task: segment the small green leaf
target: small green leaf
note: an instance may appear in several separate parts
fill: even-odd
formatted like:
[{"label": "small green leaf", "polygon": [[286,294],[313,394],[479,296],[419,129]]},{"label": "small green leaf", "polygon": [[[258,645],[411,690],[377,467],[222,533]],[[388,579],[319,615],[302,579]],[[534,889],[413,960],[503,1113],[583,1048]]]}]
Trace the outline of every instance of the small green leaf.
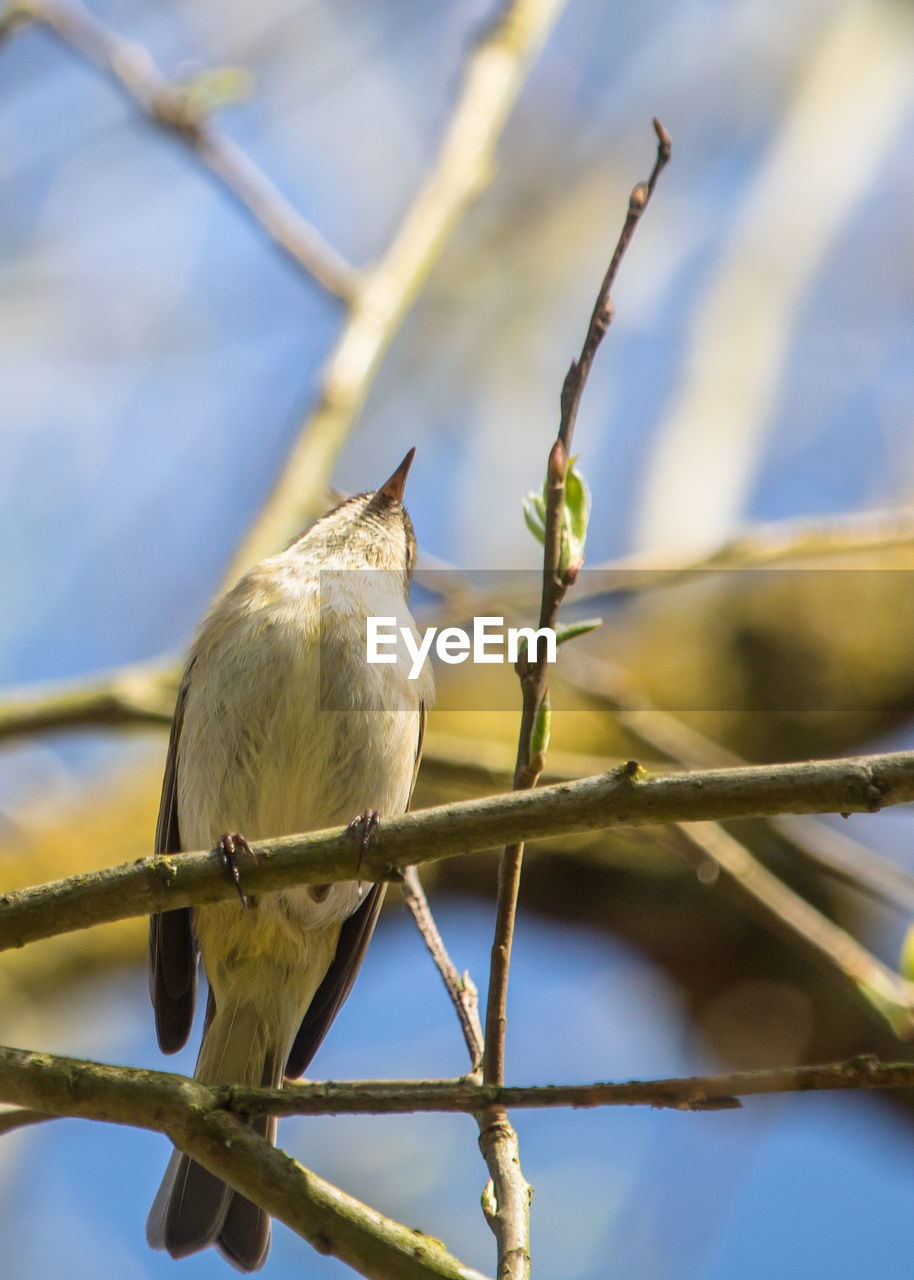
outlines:
[{"label": "small green leaf", "polygon": [[576,458],[569,459],[565,485],[565,500],[562,527],[562,548],[559,567],[563,572],[572,565],[578,565],[583,562],[591,502],[589,489],[581,473],[575,469]]},{"label": "small green leaf", "polygon": [[523,501],[523,511],[525,522],[530,531],[539,543],[543,544],[545,540],[545,512],[541,496],[535,493],[530,493]]},{"label": "small green leaf", "polygon": [[[570,459],[566,470],[564,501],[561,518],[559,569],[564,574],[572,565],[580,565],[583,561],[591,502],[589,489],[582,475],[575,468],[575,459]],[[528,528],[541,545],[545,540],[548,477],[541,492],[531,492],[523,500],[523,515]]]},{"label": "small green leaf", "polygon": [[603,625],[603,618],[593,618],[560,626],[556,630],[556,642],[558,646],[566,641],[590,633]]}]

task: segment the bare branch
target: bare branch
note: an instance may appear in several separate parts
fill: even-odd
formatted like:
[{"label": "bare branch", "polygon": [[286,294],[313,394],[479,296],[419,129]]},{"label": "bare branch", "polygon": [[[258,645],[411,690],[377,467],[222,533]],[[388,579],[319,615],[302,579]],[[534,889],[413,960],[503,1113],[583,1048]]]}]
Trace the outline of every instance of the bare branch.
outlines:
[{"label": "bare branch", "polygon": [[483,1034],[478,1011],[478,990],[467,972],[461,975],[451,961],[434,919],[416,868],[411,865],[404,870],[401,888],[404,900],[437,967],[456,1010],[470,1057],[471,1069],[475,1072],[481,1068],[484,1047]]},{"label": "bare branch", "polygon": [[795,1092],[906,1088],[914,1086],[914,1062],[884,1063],[865,1053],[844,1062],[725,1073],[708,1076],[621,1082],[599,1082],[581,1085],[489,1086],[474,1080],[430,1081],[307,1082],[287,1084],[282,1091],[232,1088],[228,1106],[244,1115],[273,1114],[281,1116],[322,1114],[478,1111],[481,1101],[508,1108],[534,1109],[555,1107],[632,1106],[639,1105],[695,1111],[733,1108],[738,1097]]},{"label": "bare branch", "polygon": [[237,1085],[206,1086],[179,1074],[112,1066],[0,1046],[0,1101],[30,1110],[7,1113],[48,1118],[72,1116],[164,1131],[177,1107],[189,1104],[204,1114],[221,1113],[246,1119],[265,1114],[281,1117],[352,1114],[475,1113],[489,1104],[522,1109],[611,1106],[644,1106],[691,1110],[728,1109],[737,1098],[796,1092],[914,1088],[914,1061],[884,1063],[873,1054],[861,1054],[844,1061],[663,1079],[524,1086],[491,1086],[474,1079],[440,1080],[288,1081],[281,1090]]},{"label": "bare branch", "polygon": [[559,437],[567,453],[570,453],[571,442],[581,397],[596,353],[612,320],[613,310],[610,294],[619,267],[653,191],[658,177],[671,157],[671,141],[663,125],[655,118],[653,122],[658,144],[654,167],[647,182],[638,184],[632,191],[627,216],[596,300],[580,355],[569,368],[561,393],[561,418]]},{"label": "bare branch", "polygon": [[[563,524],[568,458],[579,403],[596,352],[612,319],[610,292],[620,263],[660,172],[670,157],[670,140],[662,125],[654,119],[659,148],[649,183],[637,186],[631,196],[628,214],[597,298],[579,358],[572,363],[562,387],[560,428],[547,465],[543,573],[539,628],[555,628],[560,605],[581,565],[561,563]],[[517,1138],[504,1108],[493,1107],[480,1117],[480,1145],[493,1179],[483,1198],[484,1211],[498,1242],[498,1280],[526,1280],[530,1273],[529,1240],[529,1209],[532,1192],[521,1172]],[[496,917],[488,987],[483,1075],[486,1084],[503,1084],[508,979],[524,851],[523,843],[506,844],[499,867]],[[525,655],[516,665],[522,688],[522,711],[514,779],[515,791],[534,788],[545,763],[545,746],[533,751],[534,728],[539,717],[549,713],[546,661],[528,661]]]},{"label": "bare branch", "polygon": [[[709,881],[708,870],[723,871],[725,880],[740,897],[749,900],[788,935],[788,940],[815,952],[853,984],[897,1034],[905,1035],[911,1024],[910,988],[896,974],[856,940],[803,899],[764,867],[745,844],[715,825],[680,824],[685,854],[704,884]],[[785,816],[768,820],[789,839],[790,829],[780,824],[799,824],[793,842],[802,857],[898,911],[914,914],[914,876],[816,818]],[[450,739],[440,737],[428,749],[433,766],[445,771],[450,765],[485,783],[511,776],[510,750],[503,744],[466,738]],[[574,779],[607,763],[597,758],[550,752],[548,774],[553,778]]]},{"label": "bare branch", "polygon": [[12,12],[47,26],[65,43],[108,74],[155,123],[178,137],[291,259],[327,291],[348,301],[356,291],[358,274],[299,213],[273,183],[229,137],[218,129],[189,92],[166,81],[146,48],[115,33],[75,0],[15,0]]},{"label": "bare branch", "polygon": [[[241,872],[248,893],[268,892],[295,884],[318,884],[350,879],[401,881],[400,867],[487,849],[514,841],[622,826],[727,819],[783,813],[874,812],[885,806],[914,801],[914,753],[892,754],[673,774],[647,779],[633,763],[610,773],[569,783],[420,810],[389,819],[360,861],[358,847],[337,830],[284,837],[252,844],[253,857],[242,859]],[[151,857],[0,896],[0,950],[103,922],[236,896],[236,887],[221,871],[221,860],[206,851]]]},{"label": "bare branch", "polygon": [[217,1093],[192,1080],[162,1073],[111,1067],[0,1047],[0,1097],[19,1106],[55,1114],[109,1121],[164,1132],[186,1153],[290,1227],[322,1253],[335,1255],[364,1276],[385,1280],[393,1275],[404,1280],[483,1280],[479,1273],[457,1261],[438,1240],[389,1219],[307,1170],[225,1109]]}]

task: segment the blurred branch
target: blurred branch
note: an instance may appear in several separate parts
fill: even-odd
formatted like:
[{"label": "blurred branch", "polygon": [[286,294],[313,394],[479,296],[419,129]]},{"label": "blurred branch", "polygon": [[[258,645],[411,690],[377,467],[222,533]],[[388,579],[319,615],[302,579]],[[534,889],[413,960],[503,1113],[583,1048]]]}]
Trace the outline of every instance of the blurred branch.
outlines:
[{"label": "blurred branch", "polygon": [[45,1112],[23,1108],[12,1108],[0,1112],[0,1135],[4,1135],[15,1130],[58,1118]]},{"label": "blurred branch", "polygon": [[52,30],[61,40],[111,76],[155,123],[179,137],[285,253],[327,291],[346,300],[352,299],[358,285],[358,273],[287,200],[271,180],[231,138],[216,127],[192,87],[174,86],[160,73],[146,47],[115,33],[75,0],[14,0],[8,13],[41,24]]},{"label": "blurred branch", "polygon": [[21,6],[13,0],[12,4],[8,2],[0,11],[0,45],[22,27],[29,25],[30,20],[27,14],[23,11]]},{"label": "blurred branch", "polygon": [[711,571],[762,568],[787,561],[828,558],[914,547],[914,509],[904,507],[809,520],[787,520],[754,525],[705,554],[677,557],[674,549],[658,553],[640,553],[604,562],[589,569],[591,583],[596,575],[606,575],[599,585],[589,587],[579,598],[619,591],[634,592],[675,585]]},{"label": "blurred branch", "polygon": [[90,681],[70,682],[53,687],[19,692],[10,690],[0,701],[0,741],[20,735],[94,726],[127,726],[170,725],[179,679],[178,669],[156,662],[124,666]]},{"label": "blurred branch", "polygon": [[364,1276],[407,1280],[482,1280],[481,1275],[453,1258],[439,1241],[389,1219],[318,1177],[272,1145],[222,1105],[217,1093],[187,1078],[155,1072],[117,1068],[0,1047],[0,1097],[9,1102],[50,1113],[125,1124],[166,1133],[178,1147],[307,1240],[319,1252],[336,1256]]},{"label": "blurred branch", "polygon": [[[423,749],[422,776],[424,780],[459,781],[476,790],[487,786],[502,790],[510,783],[516,761],[514,749],[496,738],[434,732],[429,733]],[[604,756],[557,750],[550,749],[543,775],[553,781],[575,781],[579,778],[609,771],[615,764]]]},{"label": "blurred branch", "polygon": [[287,543],[314,514],[347,435],[364,402],[375,373],[400,324],[468,206],[479,196],[493,175],[495,145],[534,60],[566,0],[505,0],[496,19],[469,56],[451,119],[434,162],[386,252],[364,274],[350,306],[348,318],[327,362],[318,403],[307,419],[262,512],[237,551],[225,573],[224,583],[230,584],[250,566]]},{"label": "blurred branch", "polygon": [[762,865],[746,846],[716,823],[678,823],[678,831],[733,884],[766,918],[840,972],[888,1023],[895,1035],[901,1039],[910,1039],[914,1034],[914,987],[881,962],[857,941]]},{"label": "blurred branch", "polygon": [[[586,697],[612,710],[622,728],[634,739],[675,763],[691,768],[743,767],[746,760],[652,704],[625,671],[577,648],[563,665],[562,678]],[[783,814],[769,816],[769,824],[806,862],[896,910],[914,911],[914,880],[910,874],[865,846],[813,816]]]},{"label": "blurred branch", "polygon": [[[911,13],[909,5],[853,3],[822,6],[821,19],[800,35],[788,109],[781,111],[753,159],[741,199],[702,282],[701,296],[689,310],[664,407],[644,444],[632,534],[635,546],[707,547],[721,541],[749,503],[775,427],[811,291],[824,264],[836,254],[862,203],[880,188],[895,147],[902,144],[911,100]],[[822,138],[840,139],[840,162],[822,143]]]}]

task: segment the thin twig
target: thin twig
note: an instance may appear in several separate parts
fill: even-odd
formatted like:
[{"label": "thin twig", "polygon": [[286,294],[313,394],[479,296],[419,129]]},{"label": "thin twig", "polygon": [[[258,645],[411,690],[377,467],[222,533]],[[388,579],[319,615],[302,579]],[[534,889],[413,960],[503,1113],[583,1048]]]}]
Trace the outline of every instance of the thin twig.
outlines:
[{"label": "thin twig", "polygon": [[593,360],[613,317],[613,309],[610,294],[620,264],[653,192],[657,179],[671,157],[671,140],[663,125],[655,118],[653,123],[658,142],[655,164],[648,181],[637,185],[631,193],[627,217],[599,291],[579,358],[571,364],[562,388],[559,438],[569,454],[580,401]]},{"label": "thin twig", "polygon": [[[16,1048],[0,1047],[0,1101],[29,1106],[3,1113],[21,1120],[70,1116],[156,1128],[167,1119],[163,1111],[182,1097],[203,1113],[220,1113],[247,1118],[267,1114],[279,1117],[348,1114],[475,1113],[487,1104],[522,1109],[567,1107],[640,1106],[696,1111],[732,1108],[737,1098],[800,1092],[914,1088],[914,1061],[884,1062],[867,1052],[843,1061],[686,1077],[525,1086],[486,1086],[477,1079],[328,1081],[287,1082],[281,1090],[229,1085],[208,1087],[182,1075],[39,1054]],[[75,1083],[72,1092],[65,1086],[69,1075]]]},{"label": "thin twig", "polygon": [[[401,867],[493,848],[519,841],[614,827],[697,821],[716,821],[784,813],[872,813],[886,806],[914,801],[914,752],[678,773],[648,779],[634,762],[606,775],[426,809],[390,818],[364,855],[338,829],[255,842],[242,868],[248,892],[259,894],[299,884],[320,884],[352,879],[401,881]],[[233,897],[237,892],[217,857],[203,851],[141,858],[119,866],[0,895],[0,950],[109,921]]]},{"label": "thin twig", "polygon": [[442,977],[458,1016],[470,1058],[472,1071],[480,1070],[484,1049],[483,1034],[478,1011],[478,992],[468,973],[460,974],[451,960],[436,924],[416,868],[410,865],[404,870],[401,888],[404,900]]},{"label": "thin twig", "polygon": [[[562,387],[560,432],[550,454],[547,475],[543,583],[538,627],[555,628],[559,607],[580,566],[571,566],[563,575],[559,571],[562,509],[568,457],[581,396],[595,356],[612,318],[611,290],[618,268],[655,186],[658,176],[672,154],[669,136],[659,121],[653,120],[658,142],[655,164],[648,182],[636,186],[630,199],[628,212],[596,301],[578,359],[572,362]],[[487,1005],[485,1077],[487,1083],[503,1083],[506,990],[523,852],[523,845],[506,848],[500,869],[496,926]],[[530,744],[534,721],[546,692],[547,663],[530,661],[518,665],[524,699],[514,784],[516,789],[534,787],[540,770],[531,767]]]},{"label": "thin twig", "polygon": [[477,1112],[481,1101],[509,1108],[535,1109],[552,1107],[643,1106],[694,1111],[734,1108],[739,1097],[796,1092],[905,1088],[914,1087],[914,1062],[883,1063],[873,1055],[864,1054],[842,1062],[715,1074],[708,1076],[620,1082],[598,1082],[580,1085],[487,1086],[475,1080],[429,1081],[304,1082],[285,1085],[284,1090],[246,1089],[239,1086],[224,1087],[230,1108],[246,1116],[262,1114],[295,1115],[358,1113]]},{"label": "thin twig", "polygon": [[171,84],[157,68],[148,50],[137,42],[123,38],[100,21],[77,0],[16,0],[12,11],[51,29],[61,40],[114,79],[149,118],[185,143],[223,187],[241,204],[275,244],[327,291],[349,301],[357,290],[358,273],[293,206],[251,158],[217,127],[188,90]]},{"label": "thin twig", "polygon": [[[596,353],[612,319],[610,292],[619,266],[660,173],[670,156],[670,138],[657,119],[653,120],[659,148],[649,181],[633,189],[628,213],[594,307],[579,358],[571,364],[562,388],[560,428],[547,465],[543,569],[539,628],[555,628],[560,605],[581,565],[561,563],[566,476],[574,426],[581,395]],[[532,1192],[521,1171],[517,1138],[504,1107],[493,1107],[480,1117],[480,1144],[493,1180],[483,1199],[483,1207],[498,1244],[498,1280],[526,1280],[530,1273],[529,1238],[529,1206]],[[496,913],[487,998],[483,1076],[486,1084],[504,1084],[507,990],[524,851],[523,843],[506,844],[499,866]],[[522,688],[522,710],[514,778],[515,792],[534,788],[544,765],[544,750],[532,753],[534,727],[548,696],[546,661],[524,655],[516,665]]]}]

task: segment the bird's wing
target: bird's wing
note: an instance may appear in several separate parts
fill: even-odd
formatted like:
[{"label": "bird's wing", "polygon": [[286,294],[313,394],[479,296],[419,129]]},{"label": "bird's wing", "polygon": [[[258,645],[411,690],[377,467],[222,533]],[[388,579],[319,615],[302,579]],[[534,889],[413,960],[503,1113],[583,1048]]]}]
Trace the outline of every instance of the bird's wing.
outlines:
[{"label": "bird's wing", "polygon": [[[164,1053],[176,1052],[186,1042],[192,1026],[197,984],[197,953],[191,908],[186,907],[155,914],[150,919],[149,948],[149,981],[159,1046]],[[170,733],[155,841],[155,854],[176,853],[182,851],[177,804],[177,762],[180,736],[192,663],[185,673],[178,696]]]},{"label": "bird's wing", "polygon": [[[312,1060],[335,1017],[349,995],[374,930],[387,888],[386,882],[373,885],[358,909],[343,922],[334,958],[306,1013],[291,1049],[284,1073],[289,1080],[301,1076]],[[410,796],[411,801],[419,766],[424,741],[427,713],[423,702],[420,706],[416,757]]]}]

